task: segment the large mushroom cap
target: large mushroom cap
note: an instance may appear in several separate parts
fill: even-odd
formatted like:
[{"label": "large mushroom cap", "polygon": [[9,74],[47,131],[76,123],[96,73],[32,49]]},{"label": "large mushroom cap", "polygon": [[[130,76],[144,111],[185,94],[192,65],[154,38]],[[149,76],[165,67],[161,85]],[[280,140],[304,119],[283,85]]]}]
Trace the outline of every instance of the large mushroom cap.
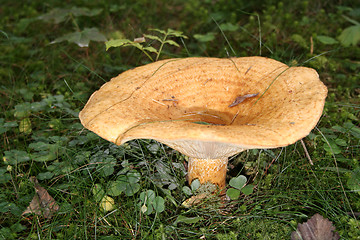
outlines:
[{"label": "large mushroom cap", "polygon": [[[83,125],[100,136],[119,145],[133,139],[156,139],[193,158],[221,158],[230,156],[245,149],[258,148],[272,148],[289,145],[308,135],[317,123],[322,113],[327,91],[315,70],[303,67],[290,67],[280,62],[262,57],[245,57],[228,59],[208,58],[191,58],[163,60],[124,72],[107,83],[93,94],[79,116]],[[233,103],[240,96],[249,96],[239,103]]]}]

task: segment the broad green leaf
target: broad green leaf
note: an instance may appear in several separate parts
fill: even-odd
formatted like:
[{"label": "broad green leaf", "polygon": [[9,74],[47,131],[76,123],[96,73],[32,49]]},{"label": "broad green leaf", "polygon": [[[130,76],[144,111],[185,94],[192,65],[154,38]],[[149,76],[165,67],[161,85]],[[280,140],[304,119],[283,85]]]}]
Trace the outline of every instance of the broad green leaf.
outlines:
[{"label": "broad green leaf", "polygon": [[210,32],[206,34],[195,34],[193,37],[197,40],[201,42],[209,42],[214,40],[215,38],[215,33],[211,32]]},{"label": "broad green leaf", "polygon": [[195,179],[191,182],[190,187],[191,185],[191,189],[194,193],[198,188],[199,190],[199,188],[201,185],[200,181],[197,179]]},{"label": "broad green leaf", "polygon": [[16,127],[18,126],[17,122],[13,121],[14,122],[5,122],[5,119],[4,118],[0,118],[0,134],[2,134],[6,132],[11,129],[11,128]]},{"label": "broad green leaf", "polygon": [[158,51],[154,48],[150,46],[148,47],[142,47],[138,49],[142,49],[149,52],[158,53]]},{"label": "broad green leaf", "polygon": [[245,195],[249,195],[253,193],[254,185],[249,184],[249,185],[244,186],[241,190],[241,192],[245,194]]},{"label": "broad green leaf", "polygon": [[56,152],[50,151],[41,151],[39,152],[38,152],[31,154],[33,160],[37,162],[44,162],[51,161],[57,159],[57,155]]},{"label": "broad green leaf", "polygon": [[153,203],[155,200],[155,195],[154,191],[150,190],[149,190],[142,192],[140,195],[140,204],[142,212],[148,215],[152,213],[153,209]]},{"label": "broad green leaf", "polygon": [[171,183],[168,187],[169,190],[173,190],[177,188],[179,185],[175,183]]},{"label": "broad green leaf", "polygon": [[106,49],[107,50],[112,47],[116,47],[127,46],[131,45],[133,42],[131,40],[127,39],[117,39],[113,40],[110,40],[106,42],[105,41]]},{"label": "broad green leaf", "polygon": [[17,104],[15,107],[14,117],[19,118],[23,118],[28,117],[31,113],[31,104],[28,102],[24,102],[26,103]]},{"label": "broad green leaf", "polygon": [[55,174],[53,175],[69,174],[74,168],[75,167],[63,161],[59,161],[61,162],[54,162],[49,166],[47,167],[47,171],[53,172]]},{"label": "broad green leaf", "polygon": [[49,150],[50,146],[50,144],[39,141],[39,142],[30,143],[28,147],[31,149],[35,150],[36,151],[44,151]]},{"label": "broad green leaf", "polygon": [[162,39],[161,39],[157,36],[152,35],[144,34],[144,37],[149,39],[156,40],[160,42],[162,42]]},{"label": "broad green leaf", "polygon": [[108,189],[108,194],[112,196],[118,196],[127,189],[126,188],[126,187],[128,183],[124,180],[126,180],[126,178],[123,174],[124,179],[119,178],[115,181],[111,181],[109,184]]},{"label": "broad green leaf", "polygon": [[146,203],[144,204],[152,203],[155,199],[156,195],[155,197],[155,192],[151,190],[148,190],[144,191],[140,193],[140,198],[139,196],[141,203],[142,204]]},{"label": "broad green leaf", "polygon": [[114,168],[116,165],[116,160],[113,156],[107,155],[109,156],[104,157],[101,164],[98,165],[99,172],[101,176],[105,177],[110,175],[113,174],[114,170]]},{"label": "broad green leaf", "polygon": [[51,107],[47,105],[45,101],[40,101],[42,102],[35,102],[31,103],[30,110],[31,108],[31,111],[35,112],[39,112],[45,110],[47,110],[45,109]]},{"label": "broad green leaf", "polygon": [[220,25],[221,30],[226,31],[228,31],[233,32],[238,30],[239,28],[239,26],[228,22],[229,23],[224,23]]},{"label": "broad green leaf", "polygon": [[148,29],[151,31],[155,31],[161,33],[162,35],[166,35],[168,33],[163,30],[157,29]]},{"label": "broad green leaf", "polygon": [[153,206],[155,211],[158,213],[160,213],[164,211],[165,207],[164,202],[165,202],[163,198],[161,196],[157,196],[152,203]]},{"label": "broad green leaf", "polygon": [[21,94],[25,101],[31,101],[33,99],[34,93],[28,89],[26,88],[22,88],[17,91]]},{"label": "broad green leaf", "polygon": [[24,151],[20,150],[11,150],[9,151],[5,151],[4,154],[5,155],[4,158],[6,160],[6,164],[13,165],[15,165],[21,163],[26,162],[31,160],[28,153]]},{"label": "broad green leaf", "polygon": [[142,51],[144,48],[144,46],[139,43],[135,42],[130,42],[132,43],[128,46],[132,46],[137,48]]},{"label": "broad green leaf", "polygon": [[353,25],[355,26],[346,27],[348,28],[344,29],[338,38],[343,46],[347,47],[351,45],[356,46],[357,44],[360,40],[360,25]]},{"label": "broad green leaf", "polygon": [[247,181],[247,178],[245,176],[241,175],[240,175],[237,177],[231,178],[229,184],[230,186],[240,190],[242,188],[243,188]]},{"label": "broad green leaf", "polygon": [[343,139],[337,138],[335,141],[336,144],[340,146],[344,146],[343,147],[347,146],[347,142]]},{"label": "broad green leaf", "polygon": [[38,19],[39,19],[46,22],[50,22],[52,21],[57,24],[61,22],[67,20],[65,19],[69,16],[70,10],[71,9],[54,8],[49,12],[45,14],[38,17]]},{"label": "broad green leaf", "polygon": [[170,36],[179,37],[187,39],[188,37],[185,35],[184,35],[182,31],[180,31],[174,30],[169,28],[167,31],[167,35]]},{"label": "broad green leaf", "polygon": [[93,188],[92,187],[92,192],[94,196],[95,201],[98,202],[102,200],[102,199],[105,195],[105,191],[101,185],[102,184],[95,184]]},{"label": "broad green leaf", "polygon": [[329,144],[325,142],[323,146],[326,151],[331,154],[337,154],[341,153],[341,149],[339,147],[334,141],[330,140],[328,140]]},{"label": "broad green leaf", "polygon": [[127,177],[127,181],[130,183],[136,183],[140,181],[141,175],[140,173],[135,170],[133,170],[129,171],[126,175]]},{"label": "broad green leaf", "polygon": [[97,15],[102,12],[102,9],[89,9],[84,7],[80,8],[76,7],[72,7],[71,9],[61,8],[55,8],[53,9],[49,12],[45,14],[38,17],[38,19],[48,22],[52,21],[57,24],[64,21],[72,14],[77,17],[80,16],[93,16]]},{"label": "broad green leaf", "polygon": [[334,130],[342,133],[346,133],[349,131],[347,129],[337,125],[336,125],[331,128]]},{"label": "broad green leaf", "polygon": [[4,213],[9,211],[15,215],[20,216],[22,212],[16,204],[12,202],[10,203],[11,202],[2,201],[4,202],[0,202],[0,213]]},{"label": "broad green leaf", "polygon": [[2,125],[5,127],[12,128],[13,127],[17,127],[18,126],[17,122],[13,121],[14,122],[6,122]]},{"label": "broad green leaf", "polygon": [[193,224],[203,220],[205,219],[201,217],[188,217],[181,215],[179,215],[176,220],[175,219],[174,225],[177,226],[177,224],[182,222],[183,223],[189,224]]},{"label": "broad green leaf", "polygon": [[240,190],[232,188],[229,188],[226,193],[227,195],[228,196],[229,196],[231,200],[235,200],[239,198],[240,194]]},{"label": "broad green leaf", "polygon": [[358,193],[359,195],[360,193],[360,167],[359,167],[355,169],[354,170],[351,175],[347,182],[347,186],[353,191]]},{"label": "broad green leaf", "polygon": [[71,43],[74,43],[81,47],[88,47],[90,42],[91,41],[106,42],[107,40],[105,36],[99,32],[97,28],[85,28],[83,31],[70,33],[58,38],[51,42],[51,44],[58,43],[63,41],[67,41]]},{"label": "broad green leaf", "polygon": [[35,161],[39,162],[43,162],[50,161],[55,159],[59,156],[57,155],[61,155],[65,152],[63,150],[59,151],[60,146],[66,142],[67,138],[64,139],[64,138],[56,136],[57,137],[56,139],[54,135],[53,138],[48,139],[56,143],[47,143],[40,141],[29,144],[29,148],[37,152],[35,152],[31,154],[31,155],[34,160]]},{"label": "broad green leaf", "polygon": [[131,183],[133,184],[128,184],[127,183],[126,188],[124,192],[126,196],[132,196],[140,190],[140,184],[136,183]]},{"label": "broad green leaf", "polygon": [[191,190],[188,186],[184,186],[182,189],[182,190],[185,194],[189,196],[192,195],[192,191]]},{"label": "broad green leaf", "polygon": [[4,168],[0,168],[0,184],[3,184],[11,180],[11,176],[8,172],[7,174],[7,170]]},{"label": "broad green leaf", "polygon": [[346,122],[344,125],[344,127],[348,129],[353,136],[358,139],[360,139],[360,128],[356,126],[352,123],[350,122]]},{"label": "broad green leaf", "polygon": [[180,47],[179,44],[172,40],[167,40],[163,43],[166,43],[170,45],[177,46],[175,47]]},{"label": "broad green leaf", "polygon": [[54,176],[54,173],[52,172],[43,172],[45,173],[40,173],[37,175],[37,179],[41,180],[50,179]]},{"label": "broad green leaf", "polygon": [[326,36],[322,35],[318,35],[320,36],[316,36],[316,39],[322,43],[328,45],[337,44],[338,42],[337,40],[331,37]]}]

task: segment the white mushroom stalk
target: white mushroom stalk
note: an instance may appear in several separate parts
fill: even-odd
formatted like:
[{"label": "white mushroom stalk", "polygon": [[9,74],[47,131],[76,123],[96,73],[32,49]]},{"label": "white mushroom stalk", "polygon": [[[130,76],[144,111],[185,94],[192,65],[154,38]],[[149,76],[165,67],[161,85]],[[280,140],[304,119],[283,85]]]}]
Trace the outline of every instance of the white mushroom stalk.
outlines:
[{"label": "white mushroom stalk", "polygon": [[192,58],[163,60],[133,69],[124,72],[104,85],[92,95],[79,116],[83,125],[100,136],[119,145],[134,139],[153,139],[163,143],[179,151],[189,157],[189,182],[198,178],[201,183],[212,182],[221,188],[225,188],[227,158],[247,149],[280,147],[289,145],[307,136],[317,123],[322,113],[327,91],[315,70],[303,67],[290,67],[280,62],[262,57],[229,58],[228,59],[208,58]]}]

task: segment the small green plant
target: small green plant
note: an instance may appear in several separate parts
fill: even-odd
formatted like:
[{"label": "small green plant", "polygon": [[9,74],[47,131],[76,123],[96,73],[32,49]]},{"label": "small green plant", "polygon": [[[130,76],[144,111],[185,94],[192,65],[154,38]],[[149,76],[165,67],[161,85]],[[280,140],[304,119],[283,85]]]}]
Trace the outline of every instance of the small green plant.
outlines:
[{"label": "small green plant", "polygon": [[139,183],[141,176],[136,170],[131,170],[125,174],[122,174],[117,177],[115,181],[110,181],[108,184],[108,194],[112,196],[118,196],[122,193],[125,193],[126,196],[132,196],[140,190],[140,185]]},{"label": "small green plant", "polygon": [[226,193],[230,198],[230,199],[235,200],[239,198],[241,192],[246,195],[251,195],[249,194],[253,193],[254,185],[249,184],[247,185],[246,186],[247,180],[247,179],[244,175],[240,175],[237,177],[231,178],[229,184],[232,188],[229,188]]},{"label": "small green plant", "polygon": [[355,47],[360,40],[360,24],[359,22],[344,15],[342,16],[349,22],[353,24],[353,25],[346,28],[342,31],[342,32],[338,37],[338,38],[343,46],[347,47],[351,45]]},{"label": "small green plant", "polygon": [[347,182],[347,187],[353,191],[359,194],[360,194],[360,167],[356,167],[351,173]]},{"label": "small green plant", "polygon": [[107,41],[106,37],[96,28],[85,28],[81,30],[76,19],[77,17],[86,16],[92,17],[97,15],[101,13],[103,9],[93,9],[73,7],[68,9],[66,8],[56,8],[45,14],[37,18],[41,20],[47,22],[53,22],[57,24],[71,20],[75,28],[75,32],[68,33],[62,36],[55,39],[50,43],[58,43],[64,41],[68,41],[68,42],[77,44],[80,47],[88,47],[90,42],[90,41],[94,41],[103,42]]},{"label": "small green plant", "polygon": [[8,131],[13,128],[18,126],[18,123],[15,121],[7,122],[6,123],[4,118],[0,118],[0,134],[6,133]]},{"label": "small green plant", "polygon": [[339,43],[345,47],[354,46],[356,46],[360,40],[360,23],[357,21],[345,15],[342,15],[343,18],[354,25],[344,28],[341,33],[337,38],[339,41],[336,40],[336,39],[329,36],[321,35],[316,36],[316,39],[323,44],[328,45],[338,44]]},{"label": "small green plant", "polygon": [[156,196],[155,192],[151,190],[147,190],[140,193],[140,199],[139,206],[141,206],[141,212],[147,215],[149,215],[153,213],[153,212],[158,213],[160,213],[164,211],[165,210],[165,206],[164,203],[165,203],[164,199],[160,196]]},{"label": "small green plant", "polygon": [[[141,37],[133,40],[125,39],[117,39],[111,40],[106,42],[106,50],[112,47],[124,47],[131,46],[136,48],[143,52],[151,61],[155,61],[153,57],[151,57],[151,53],[156,54],[155,59],[156,62],[159,58],[164,46],[166,45],[170,45],[174,46],[179,47],[179,44],[169,38],[175,37],[176,38],[188,38],[181,31],[177,31],[170,28],[166,31],[158,29],[151,29],[149,30],[159,34],[159,36],[151,34],[145,34]],[[151,46],[155,42],[160,44],[157,49]],[[147,39],[150,40],[151,41],[147,41]]]},{"label": "small green plant", "polygon": [[320,138],[322,142],[322,148],[329,156],[333,156],[335,160],[341,163],[341,167],[331,168],[333,167],[329,167],[323,168],[331,171],[344,173],[347,177],[346,186],[351,190],[360,194],[360,165],[358,161],[357,157],[360,153],[358,148],[349,148],[349,141],[360,142],[360,128],[356,126],[351,122],[347,121],[341,126],[337,125],[333,126],[329,129],[325,128],[321,128],[319,131],[320,135],[311,134],[309,138],[316,139]]}]

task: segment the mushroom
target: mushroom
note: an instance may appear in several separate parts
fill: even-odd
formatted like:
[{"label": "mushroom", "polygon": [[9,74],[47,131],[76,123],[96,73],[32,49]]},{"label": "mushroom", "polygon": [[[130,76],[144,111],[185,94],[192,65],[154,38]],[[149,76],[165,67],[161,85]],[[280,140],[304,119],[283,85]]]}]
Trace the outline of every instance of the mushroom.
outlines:
[{"label": "mushroom", "polygon": [[189,157],[188,162],[188,180],[190,184],[196,178],[203,184],[209,182],[217,185],[222,190],[225,186],[228,158],[247,149],[277,148],[289,145],[307,136],[317,123],[322,113],[327,92],[326,86],[320,81],[317,73],[314,69],[303,67],[290,67],[278,61],[262,57],[250,57],[219,59],[214,58],[193,57],[189,58],[163,60],[125,71],[102,86],[98,91],[94,92],[79,115],[82,125],[107,140],[119,145],[134,139],[153,139],[165,144]]}]

